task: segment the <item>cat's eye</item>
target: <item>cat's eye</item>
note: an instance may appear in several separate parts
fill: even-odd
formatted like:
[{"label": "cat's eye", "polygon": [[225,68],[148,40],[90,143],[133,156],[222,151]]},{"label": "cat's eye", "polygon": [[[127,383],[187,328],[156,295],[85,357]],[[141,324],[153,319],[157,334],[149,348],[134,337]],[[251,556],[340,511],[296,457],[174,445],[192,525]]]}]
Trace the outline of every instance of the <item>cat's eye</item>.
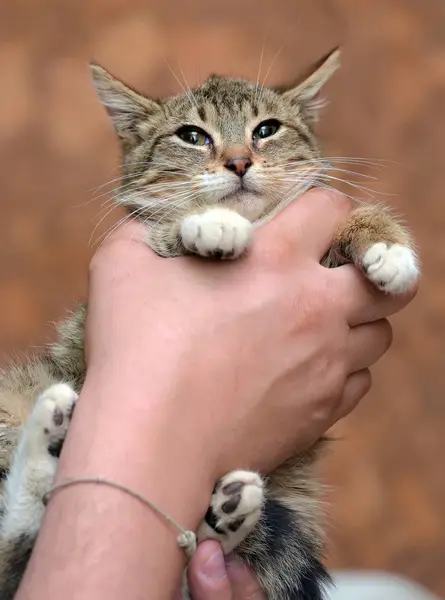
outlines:
[{"label": "cat's eye", "polygon": [[192,145],[199,146],[209,145],[212,141],[211,137],[203,130],[197,127],[191,126],[184,126],[177,130],[176,135],[183,141]]},{"label": "cat's eye", "polygon": [[252,136],[254,141],[258,141],[258,140],[267,138],[273,136],[280,128],[281,124],[278,120],[274,119],[269,119],[271,120],[264,121],[257,126],[253,132]]}]

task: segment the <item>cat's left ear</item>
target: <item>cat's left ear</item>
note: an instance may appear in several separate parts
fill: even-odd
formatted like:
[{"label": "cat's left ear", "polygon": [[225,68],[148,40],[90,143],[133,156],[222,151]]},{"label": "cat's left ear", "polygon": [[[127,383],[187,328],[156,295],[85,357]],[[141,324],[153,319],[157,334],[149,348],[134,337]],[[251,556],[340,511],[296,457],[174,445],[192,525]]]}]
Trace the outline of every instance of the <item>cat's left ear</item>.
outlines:
[{"label": "cat's left ear", "polygon": [[282,97],[294,104],[298,104],[303,110],[308,118],[312,120],[317,120],[320,109],[324,106],[323,100],[320,96],[321,89],[340,66],[340,49],[338,47],[322,58],[310,71],[299,84],[283,92]]},{"label": "cat's left ear", "polygon": [[99,97],[105,107],[118,135],[123,142],[130,143],[135,142],[139,136],[140,126],[145,121],[160,111],[161,107],[157,102],[140,94],[121,81],[115,78],[102,67],[93,63],[91,66],[91,72],[94,84]]}]

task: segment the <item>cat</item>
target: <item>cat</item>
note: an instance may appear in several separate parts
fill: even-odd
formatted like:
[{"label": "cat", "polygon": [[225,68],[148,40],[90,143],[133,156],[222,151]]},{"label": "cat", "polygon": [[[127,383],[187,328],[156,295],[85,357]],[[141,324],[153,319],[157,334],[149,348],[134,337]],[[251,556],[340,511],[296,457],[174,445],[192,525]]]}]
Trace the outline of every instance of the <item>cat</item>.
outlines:
[{"label": "cat", "polygon": [[[94,85],[119,137],[123,158],[123,175],[116,199],[147,226],[146,242],[159,256],[168,257],[190,254],[219,259],[238,259],[247,251],[255,229],[309,188],[324,184],[329,165],[320,152],[314,129],[320,107],[320,90],[340,65],[338,48],[325,57],[301,82],[287,89],[269,88],[241,80],[212,76],[195,89],[165,100],[154,100],[141,95],[97,65],[91,66]],[[45,508],[42,500],[52,483],[69,422],[85,376],[83,334],[86,306],[82,304],[58,329],[58,339],[45,355],[32,357],[26,364],[13,366],[0,372],[0,466],[2,503],[0,529],[0,600],[12,599],[33,548]],[[226,553],[233,551],[252,567],[268,600],[321,600],[330,578],[322,562],[323,535],[319,512],[319,488],[312,469],[323,442],[318,443],[305,453],[287,462],[267,476],[243,470],[231,472],[216,483],[207,513],[197,532],[199,539],[219,539]],[[415,285],[421,271],[410,233],[382,206],[360,205],[351,213],[322,262],[327,268],[353,262],[377,288],[388,294],[402,294]]]}]

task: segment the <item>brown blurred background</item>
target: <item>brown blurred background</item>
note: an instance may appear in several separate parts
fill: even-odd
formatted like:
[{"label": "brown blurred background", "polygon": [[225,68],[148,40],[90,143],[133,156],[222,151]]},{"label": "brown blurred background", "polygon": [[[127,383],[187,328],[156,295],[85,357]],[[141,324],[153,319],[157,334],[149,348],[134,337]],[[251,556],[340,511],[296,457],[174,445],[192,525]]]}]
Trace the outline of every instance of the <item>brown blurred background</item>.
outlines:
[{"label": "brown blurred background", "polygon": [[184,0],[79,0],[70,3],[40,0],[19,0],[3,5],[0,26],[0,168],[1,194],[0,245],[0,361],[52,339],[51,325],[85,292],[87,263],[96,242],[121,213],[108,215],[92,236],[105,197],[93,199],[92,189],[118,176],[119,155],[114,135],[90,85],[86,62],[92,57],[143,92],[159,95],[181,91],[166,62],[192,85],[214,70],[256,79],[261,51],[264,46],[263,77],[280,46],[284,46],[270,71],[267,82],[289,80],[339,42],[342,46],[344,67],[327,87],[331,102],[319,127],[326,155],[386,160],[383,167],[360,167],[362,172],[379,178],[371,186],[407,217],[419,242],[425,273],[421,292],[409,309],[394,319],[395,342],[390,354],[374,369],[374,389],[357,411],[336,429],[340,437],[323,467],[332,488],[330,564],[337,567],[388,569],[407,575],[445,596],[445,468],[445,360],[445,237],[445,2],[441,0],[255,0],[211,2]]}]

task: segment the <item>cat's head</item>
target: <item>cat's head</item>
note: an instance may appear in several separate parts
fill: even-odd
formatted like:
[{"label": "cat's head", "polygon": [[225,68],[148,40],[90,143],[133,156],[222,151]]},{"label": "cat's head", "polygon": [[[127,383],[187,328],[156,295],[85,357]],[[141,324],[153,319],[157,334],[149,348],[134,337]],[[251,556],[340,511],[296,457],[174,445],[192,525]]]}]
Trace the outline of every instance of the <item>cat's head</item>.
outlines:
[{"label": "cat's head", "polygon": [[339,65],[339,51],[335,50],[326,57],[298,85],[285,89],[269,88],[242,80],[213,76],[197,88],[164,100],[155,100],[141,95],[96,65],[92,67],[93,79],[100,98],[106,108],[121,142],[123,152],[124,174],[118,196],[120,201],[145,216],[160,220],[174,218],[198,206],[220,204],[231,207],[252,221],[266,214],[278,204],[297,195],[312,184],[322,164],[316,139],[312,127],[321,105],[320,90]]}]

